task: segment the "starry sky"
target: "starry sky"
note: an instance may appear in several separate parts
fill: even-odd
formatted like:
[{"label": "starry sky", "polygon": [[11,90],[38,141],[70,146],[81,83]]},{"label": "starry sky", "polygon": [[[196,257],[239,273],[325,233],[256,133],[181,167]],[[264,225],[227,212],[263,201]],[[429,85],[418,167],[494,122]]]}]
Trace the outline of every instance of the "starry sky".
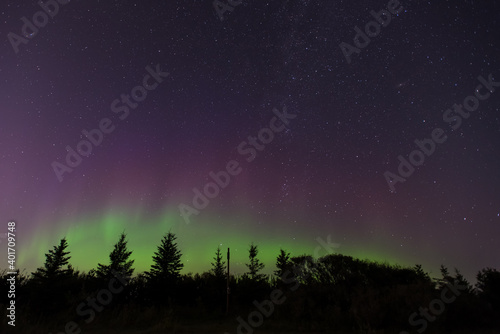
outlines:
[{"label": "starry sky", "polygon": [[[74,267],[86,271],[106,261],[121,232],[126,231],[137,271],[147,270],[161,237],[170,230],[177,235],[186,273],[207,271],[217,246],[231,247],[234,274],[244,272],[250,242],[257,244],[269,274],[281,247],[295,255],[312,254],[320,238],[340,244],[336,252],[360,258],[412,266],[419,263],[436,278],[440,264],[458,268],[471,280],[482,267],[500,267],[498,247],[500,227],[500,89],[490,83],[491,93],[466,119],[455,111],[446,123],[444,113],[478,91],[479,77],[500,81],[498,1],[400,1],[399,10],[371,41],[346,58],[340,44],[355,46],[356,27],[364,31],[366,24],[376,19],[369,12],[388,8],[389,1],[243,1],[233,6],[221,0],[217,10],[211,1],[136,1],[64,0],[44,18],[36,1],[4,1],[0,2],[2,47],[0,53],[0,255],[7,261],[5,235],[8,220],[17,221],[17,266],[29,272],[44,264],[44,254],[66,235]],[[417,147],[415,140],[430,139],[435,128],[440,128],[447,139],[427,155],[405,182],[387,183],[385,172],[398,173],[399,155],[406,159]],[[230,163],[237,171],[204,208],[184,219],[178,206],[194,208],[193,197],[213,180],[208,174],[225,171]],[[66,162],[67,148],[77,151],[80,141],[88,140],[82,132],[102,128],[109,132],[93,138],[99,145],[81,145],[81,162],[71,169]],[[40,26],[35,34],[27,25],[32,24],[34,16]],[[65,169],[60,181],[53,164]],[[275,115],[289,114],[286,124]],[[268,131],[272,124],[281,131]],[[479,89],[484,96],[490,88]]]}]

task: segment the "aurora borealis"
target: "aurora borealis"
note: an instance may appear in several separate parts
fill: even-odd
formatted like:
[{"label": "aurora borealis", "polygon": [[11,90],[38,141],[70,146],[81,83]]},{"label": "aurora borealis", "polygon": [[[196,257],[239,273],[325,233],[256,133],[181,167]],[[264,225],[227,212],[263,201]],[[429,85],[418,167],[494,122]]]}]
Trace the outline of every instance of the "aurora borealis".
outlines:
[{"label": "aurora borealis", "polygon": [[[0,167],[0,233],[5,233],[9,219],[17,222],[17,266],[30,272],[43,264],[44,254],[66,235],[73,267],[86,271],[105,262],[121,231],[126,231],[137,273],[149,269],[156,246],[169,229],[177,235],[185,273],[207,271],[218,246],[231,248],[233,273],[243,273],[251,241],[257,245],[267,273],[272,273],[280,247],[295,255],[312,254],[318,237],[339,243],[338,253],[374,260],[411,266],[419,263],[435,277],[441,264],[460,269],[471,281],[480,268],[499,266],[498,247],[500,227],[500,118],[500,87],[455,130],[443,121],[443,112],[476,90],[479,76],[500,81],[498,3],[424,1],[419,3],[401,2],[403,10],[348,64],[339,45],[343,42],[352,43],[356,29],[375,19],[369,14],[387,7],[387,2],[301,1],[244,2],[220,18],[210,1],[70,1],[15,53],[7,33],[22,34],[23,17],[30,19],[41,7],[34,1],[8,1],[1,2],[3,47],[0,53],[0,152],[2,159]],[[405,183],[397,183],[395,192],[390,191],[383,172],[398,170],[398,155],[408,156],[437,126],[445,129],[448,136]],[[229,161],[238,161],[241,171],[187,224],[179,212],[179,204],[192,205],[194,190],[214,181],[209,174],[225,170]],[[83,132],[98,128],[102,119],[109,119],[114,127],[60,182],[53,168],[54,160],[64,165],[68,146],[76,151],[79,142],[87,139]],[[296,117],[277,131],[262,149],[251,144],[276,115],[285,108]],[[158,65],[169,74],[135,106],[113,102],[127,94],[132,105],[142,93],[134,87],[154,85],[143,77]],[[254,147],[255,159],[248,161],[242,149]],[[129,105],[127,117],[115,109]],[[6,245],[1,242],[0,255],[6,259]]]}]

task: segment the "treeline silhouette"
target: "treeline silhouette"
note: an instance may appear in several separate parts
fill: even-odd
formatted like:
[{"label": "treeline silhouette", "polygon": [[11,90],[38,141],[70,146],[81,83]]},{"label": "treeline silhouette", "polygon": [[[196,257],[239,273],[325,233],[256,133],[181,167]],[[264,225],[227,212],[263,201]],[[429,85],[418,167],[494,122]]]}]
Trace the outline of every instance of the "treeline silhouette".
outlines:
[{"label": "treeline silhouette", "polygon": [[[220,248],[215,248],[211,270],[200,274],[182,274],[182,254],[176,243],[176,236],[169,232],[162,239],[153,256],[153,263],[149,271],[134,275],[134,261],[130,259],[132,252],[128,250],[126,234],[122,233],[111,251],[108,264],[98,263],[96,268],[86,272],[80,272],[71,265],[67,242],[64,238],[47,253],[44,265],[31,274],[16,272],[16,333],[75,333],[105,330],[106,333],[140,330],[179,332],[183,331],[249,333],[259,330],[302,331],[324,331],[340,333],[399,333],[404,330],[410,333],[444,333],[456,330],[491,330],[496,333],[500,325],[500,272],[492,268],[485,268],[477,273],[475,285],[470,284],[456,268],[453,273],[441,265],[441,278],[432,278],[418,265],[411,268],[366,261],[339,254],[330,254],[317,259],[307,255],[292,256],[282,248],[276,259],[276,269],[272,275],[262,274],[263,264],[258,257],[258,247],[252,243],[249,248],[248,271],[241,275],[229,275],[229,313],[226,315],[226,262]],[[2,291],[8,292],[10,276],[5,269],[1,274]],[[2,318],[6,319],[7,292],[0,296]],[[8,327],[4,319],[1,332]]]}]

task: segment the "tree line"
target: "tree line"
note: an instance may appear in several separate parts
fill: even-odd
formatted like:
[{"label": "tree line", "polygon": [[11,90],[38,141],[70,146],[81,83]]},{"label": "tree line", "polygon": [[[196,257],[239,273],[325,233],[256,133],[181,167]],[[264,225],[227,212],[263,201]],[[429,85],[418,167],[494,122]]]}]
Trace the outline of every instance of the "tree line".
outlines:
[{"label": "tree line", "polygon": [[[71,265],[67,239],[63,239],[45,254],[45,263],[30,274],[16,272],[16,295],[19,319],[18,324],[27,331],[36,333],[35,329],[45,333],[60,327],[59,334],[67,323],[79,324],[72,328],[72,333],[78,334],[80,329],[118,328],[159,330],[197,326],[204,329],[223,332],[232,328],[239,333],[253,333],[256,321],[254,315],[260,314],[258,325],[265,329],[294,330],[332,330],[366,333],[387,330],[408,333],[440,333],[458,328],[479,329],[492,329],[500,327],[500,272],[493,268],[484,268],[476,274],[477,283],[473,285],[455,268],[453,272],[441,265],[441,277],[431,278],[420,265],[405,267],[362,260],[340,254],[330,254],[316,259],[309,255],[292,256],[285,249],[280,249],[272,276],[261,273],[265,266],[260,260],[258,246],[251,243],[248,250],[247,272],[241,275],[229,275],[229,297],[227,297],[227,265],[220,248],[215,249],[211,268],[208,272],[182,274],[182,253],[176,242],[176,235],[169,232],[163,236],[152,257],[153,263],[148,271],[134,275],[134,261],[127,246],[127,236],[122,232],[109,255],[109,263],[100,263],[88,272],[80,272]],[[265,311],[261,309],[264,302],[272,299],[280,294],[280,302]],[[0,274],[2,287],[7,291],[7,278],[11,276],[5,270]],[[0,298],[0,304],[7,304],[7,297],[5,293]],[[450,291],[459,291],[454,297]]]}]

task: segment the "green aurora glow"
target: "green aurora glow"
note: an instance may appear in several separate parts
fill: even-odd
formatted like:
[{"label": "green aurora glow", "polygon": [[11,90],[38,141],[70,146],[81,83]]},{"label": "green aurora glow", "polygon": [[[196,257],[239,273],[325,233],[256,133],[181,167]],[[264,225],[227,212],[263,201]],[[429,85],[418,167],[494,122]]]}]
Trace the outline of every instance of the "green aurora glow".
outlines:
[{"label": "green aurora glow", "polygon": [[[250,217],[228,216],[224,218],[206,215],[203,223],[179,224],[178,211],[174,209],[166,210],[157,216],[146,218],[142,210],[131,211],[122,208],[110,210],[100,215],[90,215],[84,218],[73,219],[69,225],[67,220],[54,224],[57,228],[50,231],[39,228],[28,243],[22,246],[23,251],[19,255],[20,268],[30,271],[43,265],[46,253],[63,237],[67,237],[71,258],[70,262],[77,270],[86,271],[96,267],[98,263],[108,264],[108,256],[123,230],[127,234],[128,246],[134,260],[135,273],[147,271],[152,263],[152,257],[163,235],[169,231],[176,234],[184,265],[183,273],[200,273],[210,269],[216,249],[220,246],[225,258],[227,248],[231,248],[231,272],[238,274],[245,273],[249,246],[253,241],[259,248],[259,259],[265,263],[266,267],[263,271],[269,274],[275,269],[275,261],[281,247],[295,256],[306,254],[311,256],[319,244],[315,239],[319,237],[325,241],[330,234],[331,241],[340,245],[336,252],[357,258],[393,264],[413,265],[409,259],[402,258],[392,249],[375,249],[376,245],[380,245],[380,240],[354,245],[344,244],[331,233],[315,234],[307,230],[297,231],[296,227],[292,234],[300,236],[295,238],[277,228],[275,224],[263,224],[259,231],[251,227]],[[322,249],[319,256],[326,255],[326,251]]]}]

